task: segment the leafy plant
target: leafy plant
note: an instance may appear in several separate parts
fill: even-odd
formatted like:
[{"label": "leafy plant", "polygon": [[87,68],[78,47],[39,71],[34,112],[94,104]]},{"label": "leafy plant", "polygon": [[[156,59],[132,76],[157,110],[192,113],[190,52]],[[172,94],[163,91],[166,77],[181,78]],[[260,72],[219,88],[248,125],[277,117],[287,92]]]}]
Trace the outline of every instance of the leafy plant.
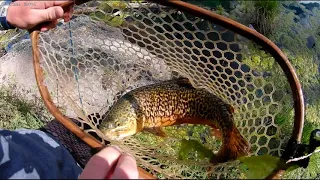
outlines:
[{"label": "leafy plant", "polygon": [[[123,21],[124,23],[124,18],[127,17],[127,14],[120,10],[125,10],[123,9],[127,8],[127,4],[121,1],[103,1],[105,2],[101,2],[98,7],[98,11],[91,13],[90,16],[93,20],[101,21],[104,22],[109,25],[115,27],[122,25]],[[118,10],[118,14],[116,15],[113,14],[113,12],[116,8]]]},{"label": "leafy plant", "polygon": [[277,164],[280,159],[279,157],[276,157],[268,155],[264,155],[260,156],[242,157],[238,158],[238,159],[241,163],[241,167],[244,171],[245,177],[248,179],[263,179],[269,175],[277,166]]},{"label": "leafy plant", "polygon": [[195,140],[190,140],[182,139],[181,142],[181,144],[179,152],[179,159],[189,159],[190,157],[191,156],[197,159],[202,159],[206,158],[211,159],[213,155],[213,151],[207,148],[197,141]]}]

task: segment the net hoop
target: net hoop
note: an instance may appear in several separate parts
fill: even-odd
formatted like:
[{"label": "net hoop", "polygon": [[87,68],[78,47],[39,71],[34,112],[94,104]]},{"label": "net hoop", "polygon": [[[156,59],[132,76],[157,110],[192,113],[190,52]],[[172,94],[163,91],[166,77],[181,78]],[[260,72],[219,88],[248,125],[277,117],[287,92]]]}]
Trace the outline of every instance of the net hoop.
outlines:
[{"label": "net hoop", "polygon": [[[273,56],[283,71],[290,85],[294,106],[294,122],[290,140],[301,142],[304,120],[304,115],[305,111],[303,94],[300,82],[293,67],[284,53],[270,40],[256,31],[233,20],[192,4],[176,0],[166,1],[162,0],[160,1],[153,1],[153,2],[170,7],[175,8],[180,11],[187,12],[193,15],[212,22],[222,27],[227,28],[253,41],[261,46]],[[93,148],[100,148],[105,146],[92,136],[84,132],[74,123],[59,110],[53,102],[47,87],[44,85],[44,75],[42,67],[40,65],[40,53],[38,48],[40,31],[38,29],[40,28],[33,28],[35,29],[29,30],[32,43],[33,63],[37,85],[45,105],[53,116],[68,129],[86,143]],[[279,178],[283,173],[285,169],[279,165],[267,178]],[[142,178],[155,179],[155,177],[143,169],[138,166],[139,173],[139,177]],[[63,8],[67,7],[74,4],[74,2],[69,2],[62,5]],[[79,5],[89,0],[76,1],[75,4]]]}]

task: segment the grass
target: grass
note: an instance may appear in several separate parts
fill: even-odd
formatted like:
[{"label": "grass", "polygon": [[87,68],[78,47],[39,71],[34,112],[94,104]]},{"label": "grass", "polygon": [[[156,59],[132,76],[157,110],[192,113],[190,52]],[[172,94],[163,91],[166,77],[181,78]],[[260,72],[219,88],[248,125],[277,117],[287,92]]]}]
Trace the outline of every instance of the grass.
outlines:
[{"label": "grass", "polygon": [[[320,165],[320,153],[314,153],[310,158],[309,164],[307,168],[298,168],[291,171],[286,171],[284,175],[285,180],[286,179],[293,179],[308,178],[313,179],[320,176],[320,171],[319,173]],[[320,126],[319,122],[316,122],[318,112],[314,110],[316,106],[312,107],[311,106],[307,106],[306,111],[306,117],[305,119],[303,132],[302,139],[302,143],[307,144],[309,144],[309,140],[311,132],[316,129],[320,127]],[[283,121],[283,122],[282,126],[286,126],[282,129],[288,130],[293,125],[290,125],[289,120],[292,119],[292,115],[289,113],[284,114],[284,113],[276,117],[278,121]],[[287,131],[287,133],[292,133],[288,131]]]},{"label": "grass", "polygon": [[[50,119],[50,115],[42,103],[42,100],[36,97],[27,100],[26,95],[30,93],[29,90],[22,89],[13,83],[9,83],[8,85],[2,85],[0,88],[0,128],[12,130],[22,128],[37,129],[43,126]],[[191,127],[183,127],[185,128],[176,129],[168,128],[168,135],[177,139],[182,139],[180,143],[175,143],[177,145],[170,147],[167,153],[166,148],[159,148],[159,151],[164,154],[180,155],[180,159],[192,159],[197,160],[200,158],[193,158],[199,156],[205,158],[201,151],[208,151],[198,145],[188,134]],[[312,64],[312,58],[300,55],[296,57],[291,57],[290,59],[294,65],[304,67],[297,70],[298,75],[304,84],[309,83],[314,84],[314,75],[317,74],[316,64]],[[299,168],[290,172],[286,173],[285,178],[319,178],[320,174],[318,170],[320,167],[320,153],[311,156],[310,166],[306,169]],[[318,112],[318,107],[307,107],[307,116],[303,133],[303,143],[308,143],[310,132],[319,126],[318,118],[320,115]],[[244,60],[250,67],[259,65],[264,70],[273,70],[273,61],[268,58],[260,58],[264,56],[261,51],[259,52],[254,52],[250,58]],[[270,17],[260,24],[273,24],[266,21],[273,21],[274,17],[271,16],[277,13],[266,13],[269,12],[276,12],[277,6],[278,6],[277,2],[267,1],[268,2],[258,1],[255,4],[259,7],[263,7],[264,12],[259,11],[258,13],[270,16]],[[276,115],[276,120],[277,124],[281,125],[286,134],[291,133],[292,123],[292,113],[285,111]],[[95,17],[95,20],[102,20],[112,26],[118,26],[122,24],[124,16],[112,16],[99,12],[90,15]],[[136,137],[143,145],[151,147],[156,147],[164,141],[160,138],[146,134],[140,134]],[[203,126],[198,126],[191,130],[195,139],[201,139],[200,134],[204,132]],[[214,145],[218,148],[218,143],[208,141],[208,145]],[[196,153],[189,153],[188,148],[198,152]],[[275,84],[279,84],[283,85],[283,83],[279,83],[278,78]],[[106,6],[103,8],[111,8],[106,4],[101,3]],[[266,33],[272,29],[263,29]],[[3,36],[3,37],[0,41],[9,38]],[[305,64],[309,64],[309,66],[302,66]],[[107,12],[111,10],[103,9]],[[310,63],[306,63],[308,59]]]},{"label": "grass", "polygon": [[[11,76],[8,81],[0,85],[0,129],[14,130],[22,128],[33,129],[37,129],[45,125],[45,123],[51,118],[45,107],[41,99],[31,95],[31,89],[24,89],[18,85]],[[0,40],[0,47],[5,48],[8,44],[12,38],[19,31],[13,30],[8,30],[5,34],[1,35]],[[29,94],[32,98],[26,98]]]},{"label": "grass", "polygon": [[14,130],[21,128],[33,129],[37,129],[45,125],[51,119],[51,115],[47,111],[41,99],[34,96],[30,96],[33,98],[27,98],[27,95],[31,95],[31,91],[22,88],[18,86],[13,82],[8,83],[0,85],[0,129]]}]

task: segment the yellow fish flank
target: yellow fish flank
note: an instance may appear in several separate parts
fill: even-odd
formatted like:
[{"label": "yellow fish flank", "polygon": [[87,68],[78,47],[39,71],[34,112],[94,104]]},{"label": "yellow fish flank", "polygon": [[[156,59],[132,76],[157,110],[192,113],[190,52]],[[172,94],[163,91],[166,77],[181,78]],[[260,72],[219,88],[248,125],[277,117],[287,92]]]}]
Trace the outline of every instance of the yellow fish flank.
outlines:
[{"label": "yellow fish flank", "polygon": [[221,133],[222,145],[219,151],[212,161],[215,163],[225,162],[227,161],[249,153],[250,148],[247,142],[242,136],[236,127],[233,120],[233,110],[232,106],[226,103],[216,96],[210,93],[205,90],[193,88],[191,84],[185,79],[179,79],[175,80],[171,80],[138,88],[133,90],[122,96],[108,112],[102,121],[99,128],[107,137],[114,139],[121,139],[125,137],[133,135],[143,130],[153,131],[156,132],[161,136],[165,136],[164,132],[159,128],[173,125],[184,124],[202,124],[210,126],[214,129],[218,129]]}]

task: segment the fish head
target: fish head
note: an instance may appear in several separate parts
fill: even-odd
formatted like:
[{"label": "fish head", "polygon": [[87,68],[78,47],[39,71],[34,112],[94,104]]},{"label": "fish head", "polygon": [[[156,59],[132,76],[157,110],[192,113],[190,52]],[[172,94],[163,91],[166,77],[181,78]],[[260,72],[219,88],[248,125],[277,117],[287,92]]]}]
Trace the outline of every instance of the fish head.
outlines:
[{"label": "fish head", "polygon": [[137,121],[137,114],[135,109],[131,103],[128,100],[124,99],[120,99],[110,110],[102,121],[99,128],[102,133],[108,137],[113,140],[118,140],[135,134],[139,131]]}]

